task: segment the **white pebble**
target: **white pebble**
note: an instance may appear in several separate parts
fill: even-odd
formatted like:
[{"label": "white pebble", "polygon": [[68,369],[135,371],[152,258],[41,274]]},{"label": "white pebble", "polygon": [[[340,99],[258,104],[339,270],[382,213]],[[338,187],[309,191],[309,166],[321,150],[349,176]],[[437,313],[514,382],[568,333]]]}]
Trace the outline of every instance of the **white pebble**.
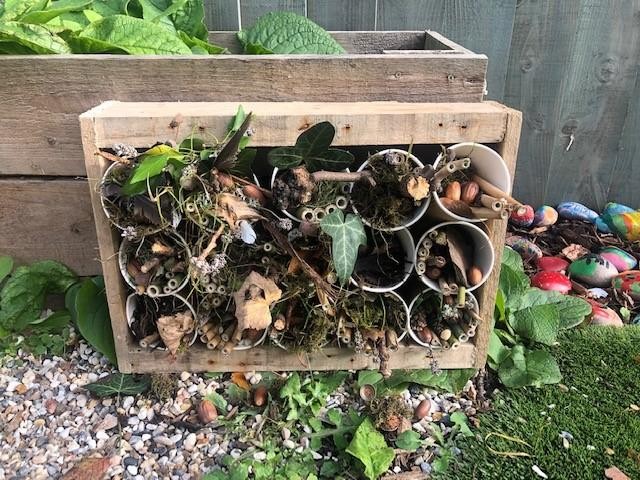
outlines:
[{"label": "white pebble", "polygon": [[317,452],[313,451],[311,451],[311,454],[314,460],[319,460],[323,459],[323,456]]},{"label": "white pebble", "polygon": [[190,377],[191,376],[189,372],[188,372],[185,371],[180,374],[180,379],[184,382],[186,382]]},{"label": "white pebble", "polygon": [[393,472],[396,473],[396,474],[401,472],[401,468],[398,466],[396,466],[393,468]]},{"label": "white pebble", "polygon": [[130,465],[128,466],[127,467],[127,472],[132,475],[134,475],[134,476],[138,474],[138,467],[134,465]]},{"label": "white pebble", "polygon": [[291,431],[287,428],[285,426],[282,430],[282,436],[283,440],[287,440],[289,439],[291,435]]},{"label": "white pebble", "polygon": [[122,407],[125,411],[129,410],[134,403],[134,399],[132,396],[128,396],[124,398],[122,402]]},{"label": "white pebble", "polygon": [[190,433],[185,439],[183,445],[186,450],[191,451],[195,447],[197,440],[196,434],[194,433]]},{"label": "white pebble", "polygon": [[286,448],[290,449],[294,449],[296,445],[295,444],[292,440],[288,439],[283,441],[283,446]]},{"label": "white pebble", "polygon": [[255,452],[253,455],[254,460],[258,461],[262,461],[266,460],[267,455],[266,452],[261,451],[259,452]]}]

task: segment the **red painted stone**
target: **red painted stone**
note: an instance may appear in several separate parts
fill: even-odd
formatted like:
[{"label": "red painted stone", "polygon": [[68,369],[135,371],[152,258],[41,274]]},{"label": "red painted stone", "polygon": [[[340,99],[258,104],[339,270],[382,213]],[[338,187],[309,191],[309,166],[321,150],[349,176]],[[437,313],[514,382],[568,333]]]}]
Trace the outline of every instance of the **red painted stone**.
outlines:
[{"label": "red painted stone", "polygon": [[596,302],[586,299],[592,306],[592,313],[590,316],[589,325],[596,326],[600,326],[623,327],[623,322],[619,315],[613,310],[607,307],[603,307]]},{"label": "red painted stone", "polygon": [[560,272],[554,271],[543,271],[534,275],[531,279],[532,285],[543,290],[556,291],[565,294],[571,290],[572,286],[570,279]]},{"label": "red painted stone", "polygon": [[510,222],[514,225],[518,227],[529,227],[533,222],[535,213],[533,208],[529,205],[523,205],[518,208],[511,213],[510,218]]},{"label": "red painted stone", "polygon": [[636,270],[631,270],[621,273],[612,279],[612,287],[619,292],[623,292],[627,294],[635,300],[640,300],[640,271]]},{"label": "red painted stone", "polygon": [[569,266],[569,262],[562,258],[554,256],[545,256],[536,260],[537,267],[540,271],[553,272],[559,272],[564,273]]}]

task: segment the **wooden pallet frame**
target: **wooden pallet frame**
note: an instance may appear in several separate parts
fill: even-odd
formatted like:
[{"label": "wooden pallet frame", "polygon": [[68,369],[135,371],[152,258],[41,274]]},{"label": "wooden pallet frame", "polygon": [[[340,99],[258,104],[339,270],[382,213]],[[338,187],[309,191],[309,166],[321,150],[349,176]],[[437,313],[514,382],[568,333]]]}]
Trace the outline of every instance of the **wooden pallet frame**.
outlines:
[{"label": "wooden pallet frame", "polygon": [[[302,356],[275,347],[261,346],[225,356],[196,343],[173,361],[165,352],[144,350],[134,342],[126,322],[125,301],[128,294],[118,266],[117,254],[120,238],[103,213],[98,192],[98,183],[108,163],[95,152],[120,142],[142,147],[150,146],[159,140],[180,140],[194,131],[207,131],[221,138],[237,108],[238,102],[212,103],[125,103],[110,101],[82,114],[80,118],[83,145],[110,312],[119,368],[123,372],[250,371],[368,369],[378,368],[371,357],[356,354],[348,349],[329,348],[319,352]],[[415,144],[447,144],[470,141],[493,145],[502,156],[513,177],[517,153],[522,117],[520,112],[493,102],[467,103],[402,103],[392,102],[324,103],[287,102],[277,103],[242,103],[244,108],[254,113],[252,146],[263,147],[293,145],[300,131],[317,122],[327,120],[336,125],[335,145],[403,145],[411,141]],[[486,223],[487,231],[495,249],[496,265],[488,280],[477,292],[481,315],[486,321],[478,328],[474,343],[464,344],[455,351],[435,351],[435,357],[442,368],[479,368],[485,364],[507,222],[494,220]],[[419,346],[406,346],[391,354],[390,367],[396,369],[424,368],[430,364],[426,349]]]}]

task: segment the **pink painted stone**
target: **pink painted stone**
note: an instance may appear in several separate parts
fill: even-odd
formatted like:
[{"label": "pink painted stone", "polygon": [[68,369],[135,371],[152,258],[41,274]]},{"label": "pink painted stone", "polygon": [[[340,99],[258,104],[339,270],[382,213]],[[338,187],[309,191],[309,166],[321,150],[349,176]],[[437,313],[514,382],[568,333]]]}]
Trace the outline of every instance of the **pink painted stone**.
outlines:
[{"label": "pink painted stone", "polygon": [[603,307],[596,302],[590,300],[586,300],[592,305],[592,313],[589,321],[589,325],[594,326],[600,326],[623,327],[623,322],[619,315],[613,310],[607,307]]},{"label": "pink painted stone", "polygon": [[560,272],[564,273],[569,266],[569,262],[562,258],[555,256],[545,256],[536,260],[536,264],[539,270],[549,272]]},{"label": "pink painted stone", "polygon": [[565,294],[571,290],[572,286],[570,279],[562,273],[555,271],[543,271],[536,274],[530,279],[533,286],[542,289],[542,290],[555,291]]}]

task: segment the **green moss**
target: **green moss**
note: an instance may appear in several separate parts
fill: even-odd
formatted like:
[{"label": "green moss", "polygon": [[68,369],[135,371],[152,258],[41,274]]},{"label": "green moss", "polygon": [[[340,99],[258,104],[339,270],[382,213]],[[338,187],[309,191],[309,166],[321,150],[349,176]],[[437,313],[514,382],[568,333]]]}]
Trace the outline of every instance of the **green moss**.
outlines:
[{"label": "green moss", "polygon": [[153,374],[151,377],[151,381],[150,394],[156,399],[163,402],[168,399],[174,396],[178,388],[176,376],[171,374]]},{"label": "green moss", "polygon": [[[617,329],[592,327],[566,332],[560,339],[560,346],[550,349],[559,362],[564,384],[535,389],[503,390],[495,397],[492,412],[481,415],[477,438],[471,439],[460,445],[464,457],[441,478],[478,478],[523,479],[536,478],[531,467],[536,464],[552,479],[600,479],[606,468],[615,465],[632,478],[640,478],[640,462],[635,454],[640,450],[640,414],[629,410],[630,404],[640,404],[640,327]],[[525,440],[532,448],[491,437],[485,445],[483,438],[494,431]],[[521,451],[531,454],[530,458],[508,458],[490,453],[488,447],[501,451]],[[569,449],[564,449],[560,435],[563,430],[574,436]],[[612,449],[614,453],[608,456],[605,449]]]}]

